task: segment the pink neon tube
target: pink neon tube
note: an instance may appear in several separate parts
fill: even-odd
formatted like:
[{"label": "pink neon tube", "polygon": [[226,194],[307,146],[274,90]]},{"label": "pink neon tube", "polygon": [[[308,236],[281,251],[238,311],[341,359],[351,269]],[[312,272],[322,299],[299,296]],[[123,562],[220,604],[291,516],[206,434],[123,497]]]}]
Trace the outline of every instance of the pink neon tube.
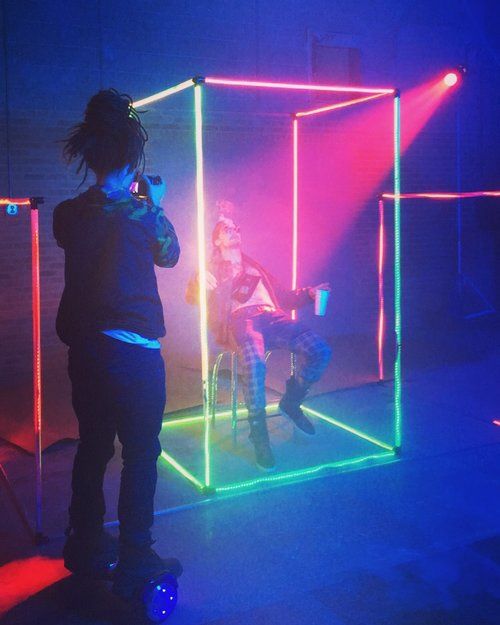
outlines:
[{"label": "pink neon tube", "polygon": [[317,85],[294,83],[288,83],[246,80],[208,77],[204,79],[206,84],[222,85],[240,87],[268,88],[283,89],[289,89],[315,91],[322,91],[346,93],[360,93],[385,94],[394,93],[394,89],[382,88],[368,88],[344,86],[326,85]]},{"label": "pink neon tube", "polygon": [[331,111],[340,109],[364,102],[382,97],[388,95],[387,93],[377,93],[377,94],[338,103],[331,105],[305,111],[298,112],[294,115],[298,118]]},{"label": "pink neon tube", "polygon": [[388,199],[394,199],[397,197],[400,199],[416,199],[420,198],[425,199],[432,199],[439,200],[481,197],[500,197],[500,191],[479,191],[477,192],[451,193],[412,193],[400,194],[397,196],[394,194],[386,193],[382,194],[382,197]]},{"label": "pink neon tube", "polygon": [[32,297],[33,359],[33,416],[35,440],[36,482],[36,532],[41,533],[42,515],[42,490],[41,473],[42,469],[41,454],[42,408],[41,349],[40,312],[40,269],[39,246],[39,214],[36,205],[31,204],[31,230],[32,252]]},{"label": "pink neon tube", "polygon": [[[297,290],[298,268],[298,120],[294,118],[293,123],[293,207],[292,260],[292,290]],[[291,314],[293,320],[297,318],[297,311],[293,310]]]},{"label": "pink neon tube", "polygon": [[384,204],[382,198],[379,201],[379,230],[378,253],[378,294],[379,306],[378,329],[377,341],[378,345],[378,360],[379,380],[384,380],[384,365],[383,358],[384,354],[383,350],[384,346],[385,322],[384,293],[384,280],[385,244],[384,217]]}]

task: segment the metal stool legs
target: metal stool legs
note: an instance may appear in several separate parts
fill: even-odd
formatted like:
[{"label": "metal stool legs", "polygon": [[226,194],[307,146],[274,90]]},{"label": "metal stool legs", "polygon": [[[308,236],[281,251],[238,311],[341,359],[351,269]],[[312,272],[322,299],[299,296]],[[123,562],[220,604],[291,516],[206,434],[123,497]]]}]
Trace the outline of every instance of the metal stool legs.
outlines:
[{"label": "metal stool legs", "polygon": [[[239,390],[238,379],[238,360],[237,353],[233,351],[229,352],[221,352],[216,358],[212,371],[209,387],[209,412],[213,428],[216,424],[219,376],[221,362],[227,353],[230,357],[230,398],[231,420],[231,428],[233,445],[236,446],[237,442],[238,424],[239,420],[247,420],[238,418],[238,410],[239,406],[238,397]],[[265,355],[265,363],[268,361],[271,351],[267,351]]]}]

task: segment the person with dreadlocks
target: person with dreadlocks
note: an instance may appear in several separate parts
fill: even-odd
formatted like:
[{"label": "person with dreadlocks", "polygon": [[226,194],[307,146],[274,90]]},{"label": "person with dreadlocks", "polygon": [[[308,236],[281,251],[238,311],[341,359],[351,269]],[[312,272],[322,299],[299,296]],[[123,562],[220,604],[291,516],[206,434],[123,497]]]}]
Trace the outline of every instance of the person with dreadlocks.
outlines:
[{"label": "person with dreadlocks", "polygon": [[[65,283],[55,325],[60,338],[68,347],[68,371],[72,386],[72,402],[79,426],[79,443],[74,461],[67,539],[63,552],[65,565],[71,572],[97,575],[118,559],[112,590],[124,599],[131,598],[145,580],[168,570],[178,577],[182,569],[175,557],[163,561],[152,548],[153,501],[157,478],[157,459],[161,450],[158,438],[166,399],[164,366],[158,339],[165,334],[162,304],[159,297],[154,267],[175,267],[181,252],[175,230],[160,206],[165,185],[152,185],[149,178],[140,174],[148,190],[148,199],[135,197],[130,190],[134,177],[145,168],[144,146],[148,137],[129,96],[108,88],[99,92],[87,103],[84,121],[74,127],[64,142],[64,154],[68,162],[79,161],[78,171],[95,173],[96,183],[75,198],[64,201],[55,208],[53,216],[53,235],[65,254]],[[103,481],[107,464],[114,454],[114,441],[116,434],[121,442],[123,463],[118,504],[119,542],[103,531],[104,508]]]},{"label": "person with dreadlocks", "polygon": [[[331,358],[331,349],[327,342],[301,322],[293,319],[288,312],[313,302],[317,289],[330,290],[328,283],[291,290],[284,288],[264,267],[242,252],[240,229],[232,220],[233,204],[227,200],[217,202],[221,213],[212,233],[212,256],[207,268],[207,278],[209,324],[218,344],[237,353],[250,429],[250,440],[254,446],[256,463],[262,470],[273,470],[276,464],[270,444],[266,420],[266,400],[265,387],[266,365],[265,350],[288,349],[298,357],[296,371],[286,382],[286,391],[279,404],[281,412],[292,421],[297,428],[309,435],[315,434],[314,425],[304,414],[300,406],[311,386],[321,378]],[[186,299],[189,304],[197,304],[198,276],[194,275],[188,283]]]}]

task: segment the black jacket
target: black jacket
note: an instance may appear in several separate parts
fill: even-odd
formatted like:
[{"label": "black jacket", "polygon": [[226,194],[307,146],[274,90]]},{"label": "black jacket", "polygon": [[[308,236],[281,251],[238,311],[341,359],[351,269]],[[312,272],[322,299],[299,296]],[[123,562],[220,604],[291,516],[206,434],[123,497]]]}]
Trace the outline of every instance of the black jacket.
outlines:
[{"label": "black jacket", "polygon": [[180,250],[175,230],[161,209],[122,190],[108,197],[97,187],[92,187],[76,198],[64,201],[55,208],[53,218],[53,232],[58,245],[65,250],[65,285],[57,316],[56,329],[61,340],[69,345],[80,337],[106,329],[121,329],[137,333],[148,338],[155,339],[165,334],[162,303],[159,296],[154,266],[173,267],[178,261]]}]

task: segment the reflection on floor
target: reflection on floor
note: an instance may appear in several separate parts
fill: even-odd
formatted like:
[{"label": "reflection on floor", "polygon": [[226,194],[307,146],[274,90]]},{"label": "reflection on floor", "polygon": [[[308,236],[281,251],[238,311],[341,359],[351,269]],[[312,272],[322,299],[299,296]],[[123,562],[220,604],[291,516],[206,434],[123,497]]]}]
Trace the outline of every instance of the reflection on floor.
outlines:
[{"label": "reflection on floor", "polygon": [[[162,463],[159,472],[155,545],[160,553],[179,555],[186,569],[180,585],[180,604],[170,623],[184,625],[500,625],[500,428],[491,422],[500,417],[500,358],[498,334],[491,335],[481,357],[429,362],[408,372],[404,384],[403,455],[396,461],[360,470],[243,494],[224,494],[209,500]],[[59,560],[65,526],[73,443],[60,444],[45,453],[45,528],[52,541],[37,552],[27,542],[3,493],[0,499],[6,510],[0,532],[0,551],[5,564],[0,570],[0,609],[11,608],[2,623],[49,625],[95,625],[132,623],[129,616],[112,607],[108,593],[98,586],[80,587],[66,576]],[[310,400],[317,408],[382,438],[390,423],[380,421],[381,407],[391,415],[391,387],[374,385],[315,397]],[[370,444],[329,426],[308,440],[295,433],[279,416],[272,423],[272,438],[280,466],[306,458],[343,457]],[[254,470],[243,424],[235,452],[225,424],[217,425],[217,472],[251,475]],[[18,493],[32,516],[32,458],[8,446],[0,447],[0,457]],[[106,484],[110,521],[114,520],[120,465],[118,454],[111,464]]]}]

